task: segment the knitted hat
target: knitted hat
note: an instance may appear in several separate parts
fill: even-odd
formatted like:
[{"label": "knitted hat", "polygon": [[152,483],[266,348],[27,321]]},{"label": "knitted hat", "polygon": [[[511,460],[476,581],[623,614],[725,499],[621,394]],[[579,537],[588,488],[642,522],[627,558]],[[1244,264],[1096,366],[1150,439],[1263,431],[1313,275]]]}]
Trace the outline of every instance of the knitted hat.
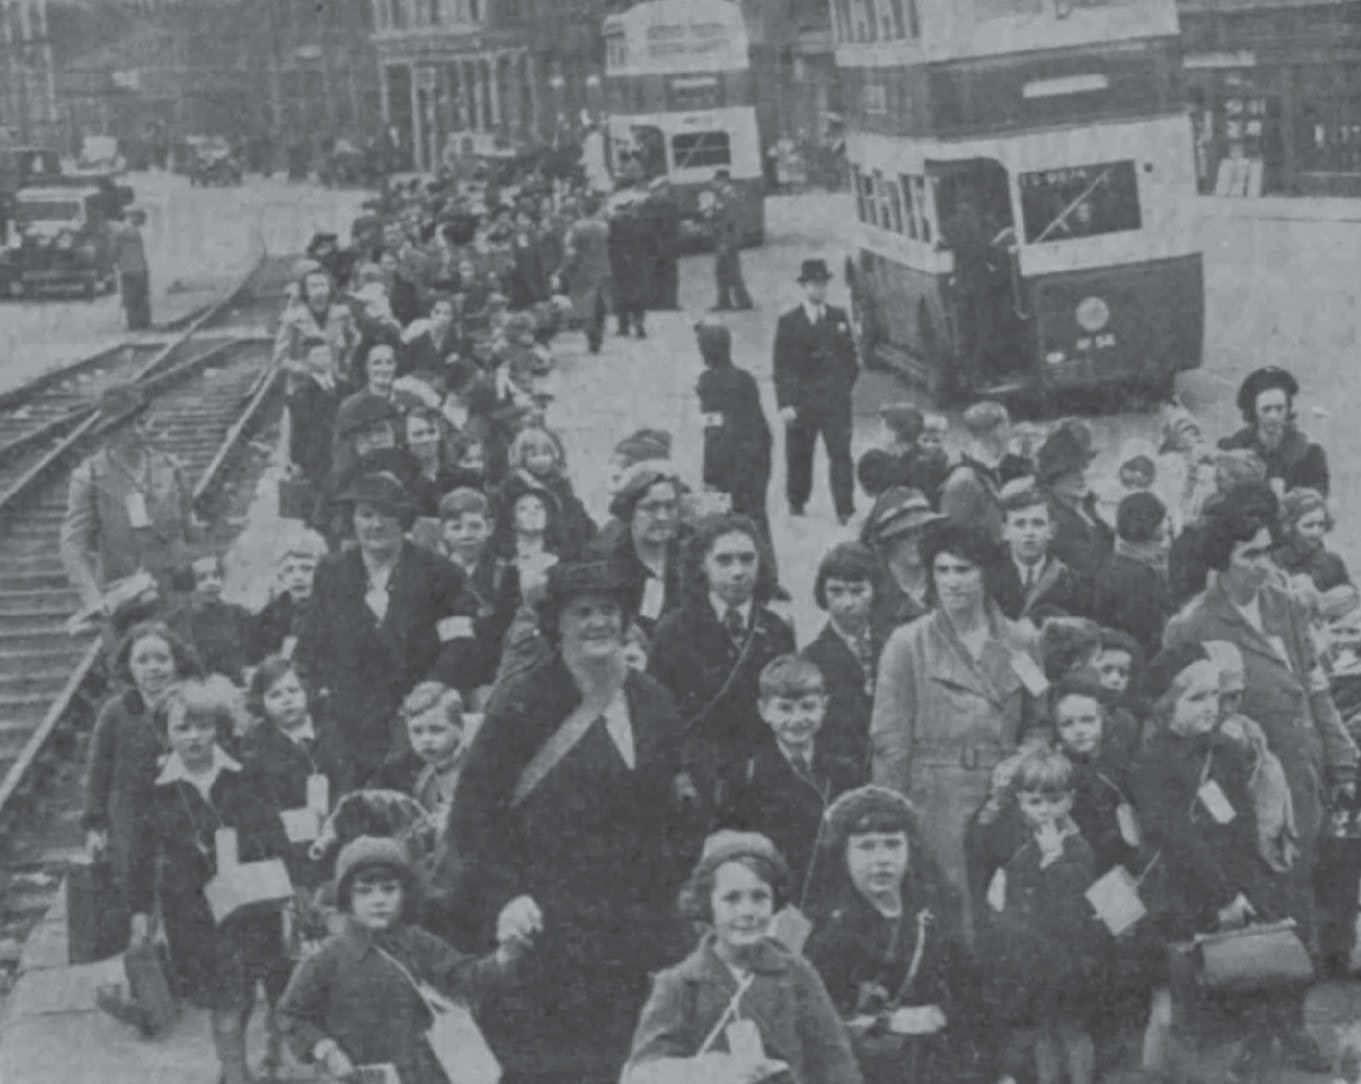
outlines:
[{"label": "knitted hat", "polygon": [[390,869],[408,879],[413,875],[412,863],[406,848],[400,841],[389,837],[360,836],[349,843],[341,850],[336,863],[336,882],[338,890],[362,870],[375,867]]},{"label": "knitted hat", "polygon": [[611,501],[609,508],[611,516],[624,521],[631,519],[638,504],[653,486],[663,482],[673,482],[679,494],[685,488],[667,462],[643,461],[627,469]]},{"label": "knitted hat", "polygon": [[841,850],[852,835],[875,832],[915,831],[917,824],[917,812],[908,800],[897,792],[881,786],[866,785],[844,793],[833,802],[824,815],[824,843],[831,850]]},{"label": "knitted hat", "polygon": [[365,393],[345,404],[337,413],[335,424],[338,435],[344,438],[377,423],[400,420],[401,412],[397,405],[390,399],[376,395]]},{"label": "knitted hat", "polygon": [[779,886],[788,885],[789,871],[786,862],[770,839],[760,833],[722,829],[707,837],[692,880],[701,880],[710,877],[725,863],[745,857],[757,858],[774,868]]}]

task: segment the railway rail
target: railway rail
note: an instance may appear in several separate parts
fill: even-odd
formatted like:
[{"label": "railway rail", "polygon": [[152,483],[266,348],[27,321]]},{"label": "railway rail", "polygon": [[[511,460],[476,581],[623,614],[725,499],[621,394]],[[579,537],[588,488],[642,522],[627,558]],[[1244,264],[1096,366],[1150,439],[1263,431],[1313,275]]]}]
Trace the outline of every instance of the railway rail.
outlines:
[{"label": "railway rail", "polygon": [[[125,421],[101,419],[94,408],[101,389],[131,379],[145,386],[151,401],[149,416],[161,447],[179,459],[194,486],[195,506],[215,544],[225,546],[240,526],[264,462],[250,451],[252,440],[271,424],[281,404],[281,376],[270,366],[270,341],[263,328],[276,316],[288,261],[267,260],[186,326],[152,343],[135,339],[0,396],[0,994],[8,985],[4,968],[17,965],[19,944],[55,898],[66,866],[80,851],[78,820],[82,739],[107,691],[99,638],[70,636],[66,622],[78,605],[60,562],[58,543],[71,471],[99,446],[100,437]],[[260,328],[259,334],[241,334],[242,327]]]}]

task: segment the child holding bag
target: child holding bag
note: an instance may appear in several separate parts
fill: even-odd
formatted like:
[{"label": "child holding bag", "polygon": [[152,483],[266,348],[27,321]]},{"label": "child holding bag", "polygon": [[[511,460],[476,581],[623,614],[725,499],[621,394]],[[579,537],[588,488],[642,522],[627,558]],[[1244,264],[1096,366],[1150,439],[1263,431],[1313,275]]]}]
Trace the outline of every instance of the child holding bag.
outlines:
[{"label": "child holding bag", "polygon": [[[226,829],[234,834],[238,860],[243,863],[284,857],[288,846],[281,821],[262,781],[223,750],[219,742],[231,733],[234,717],[232,706],[217,687],[191,680],[170,690],[157,713],[172,751],[161,769],[134,839],[129,891],[133,945],[145,944],[150,935],[150,914],[159,904],[178,990],[193,1005],[211,1010],[214,1041],[223,1084],[250,1084],[246,1055],[246,1033],[256,982],[263,982],[271,1008],[288,979],[280,910],[237,912],[216,923],[204,890],[219,872],[219,842]],[[277,1065],[277,1039],[270,1014],[266,1021],[270,1044],[265,1063]]]},{"label": "child holding bag", "polygon": [[816,925],[806,951],[852,1034],[853,1045],[867,1084],[907,1084],[919,1081],[957,1081],[971,1078],[974,989],[959,933],[959,903],[922,843],[915,812],[907,799],[887,788],[866,785],[842,795],[828,810],[823,834],[824,868],[834,870],[833,907],[825,921]]},{"label": "child holding bag", "polygon": [[[499,948],[494,955],[478,959],[466,956],[413,923],[419,908],[415,871],[403,845],[394,839],[363,836],[345,846],[336,863],[336,898],[346,924],[296,971],[279,1006],[283,1029],[296,1055],[305,1062],[318,1062],[334,1080],[352,1080],[357,1067],[391,1065],[402,1084],[449,1084],[450,1078],[430,1037],[443,995],[474,1000],[501,977],[537,929],[503,912],[498,925]],[[461,1073],[474,1080],[490,1055],[469,1023],[463,1047],[458,1053]]]},{"label": "child holding bag", "polygon": [[681,910],[708,929],[693,952],[681,963],[658,974],[638,1024],[621,1084],[659,1084],[670,1081],[693,1081],[697,1084],[749,1084],[778,1079],[794,1084],[860,1084],[861,1077],[844,1028],[818,974],[810,964],[768,937],[769,925],[782,902],[789,871],[771,841],[756,833],[721,831],[706,839],[703,853],[681,895]]}]

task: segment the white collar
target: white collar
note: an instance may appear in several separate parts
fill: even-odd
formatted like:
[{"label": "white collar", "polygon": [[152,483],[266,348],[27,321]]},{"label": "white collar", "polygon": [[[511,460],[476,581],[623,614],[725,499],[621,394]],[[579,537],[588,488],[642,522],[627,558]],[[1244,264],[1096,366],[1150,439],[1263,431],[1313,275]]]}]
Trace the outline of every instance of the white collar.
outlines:
[{"label": "white collar", "polygon": [[302,724],[290,730],[278,727],[281,733],[294,745],[298,745],[305,740],[316,741],[315,729],[310,714]]},{"label": "white collar", "polygon": [[1044,572],[1049,562],[1049,558],[1047,554],[1033,565],[1028,565],[1018,560],[1012,553],[1011,557],[1012,562],[1019,574],[1021,582],[1025,584],[1029,572],[1033,569],[1036,583]]},{"label": "white collar", "polygon": [[[777,747],[785,760],[797,771],[801,766],[796,758],[796,754],[787,749],[777,741]],[[816,746],[816,738],[810,742],[806,753],[801,754],[811,769],[814,762]]]},{"label": "white collar", "polygon": [[203,792],[209,791],[223,771],[239,772],[242,766],[214,743],[211,769],[205,774],[196,774],[189,772],[178,753],[174,751],[168,755],[156,780],[156,785],[165,785],[176,782],[187,782]]},{"label": "white collar", "polygon": [[827,308],[826,303],[818,304],[805,300],[803,306],[806,316],[810,323],[816,323],[820,317],[825,317]]},{"label": "white collar", "polygon": [[[724,622],[728,612],[732,607],[711,591],[709,595],[710,604],[720,623]],[[746,602],[736,607],[743,619],[744,626],[750,629],[754,604],[754,599],[748,599]]]}]

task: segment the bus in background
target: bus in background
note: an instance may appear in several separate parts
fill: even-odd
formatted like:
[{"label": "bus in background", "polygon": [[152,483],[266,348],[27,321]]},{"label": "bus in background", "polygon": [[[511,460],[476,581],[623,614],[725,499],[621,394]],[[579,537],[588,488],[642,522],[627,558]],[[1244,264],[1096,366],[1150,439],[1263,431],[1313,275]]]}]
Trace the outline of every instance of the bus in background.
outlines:
[{"label": "bus in background", "polygon": [[836,55],[849,105],[847,145],[858,225],[858,252],[846,263],[864,361],[898,369],[937,396],[1036,395],[1066,388],[1136,383],[1160,396],[1170,394],[1177,372],[1200,365],[1204,325],[1202,268],[1191,217],[1196,183],[1190,118],[1184,106],[1176,0],[832,0]]},{"label": "bus in background", "polygon": [[763,238],[765,185],[749,54],[749,41],[740,5],[732,0],[648,0],[605,19],[607,150],[615,180],[634,175],[646,182],[658,176],[668,177],[681,211],[683,239],[691,242],[706,237],[705,213],[714,200],[709,189],[718,170],[727,170],[737,194],[737,216],[746,244],[759,244]]}]

